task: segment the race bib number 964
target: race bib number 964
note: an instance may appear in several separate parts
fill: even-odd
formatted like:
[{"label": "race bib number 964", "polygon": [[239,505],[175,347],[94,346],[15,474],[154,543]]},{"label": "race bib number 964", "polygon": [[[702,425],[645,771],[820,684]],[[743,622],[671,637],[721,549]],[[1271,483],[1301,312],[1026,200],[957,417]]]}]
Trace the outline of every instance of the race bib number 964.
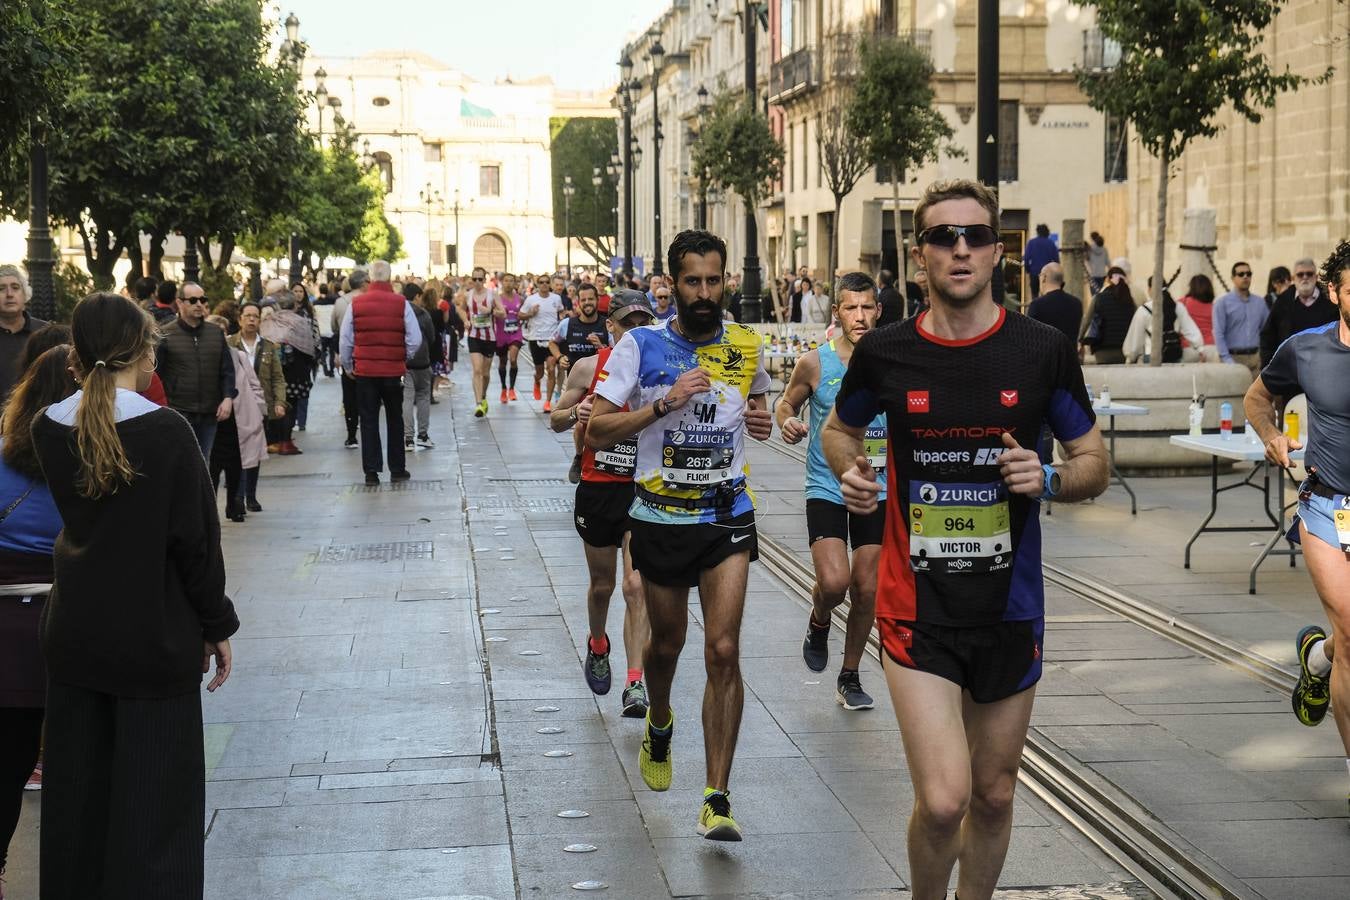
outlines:
[{"label": "race bib number 964", "polygon": [[963,574],[986,573],[1009,568],[1012,560],[1009,505],[1004,484],[1000,482],[961,484],[920,481],[911,481],[909,498],[911,566],[915,571],[940,574]]}]

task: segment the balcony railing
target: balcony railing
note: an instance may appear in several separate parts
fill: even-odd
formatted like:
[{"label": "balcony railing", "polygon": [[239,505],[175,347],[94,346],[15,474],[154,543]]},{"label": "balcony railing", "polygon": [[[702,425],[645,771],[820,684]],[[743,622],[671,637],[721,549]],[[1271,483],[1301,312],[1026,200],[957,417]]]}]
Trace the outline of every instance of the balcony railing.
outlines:
[{"label": "balcony railing", "polygon": [[827,37],[821,76],[828,81],[853,79],[859,74],[861,44],[868,40],[891,37],[910,43],[931,58],[932,48],[932,31],[927,29],[906,31],[898,34],[883,34],[876,32],[837,32]]},{"label": "balcony railing", "polygon": [[813,50],[808,47],[793,52],[773,64],[771,68],[768,94],[770,102],[778,102],[807,91],[817,86],[819,80]]},{"label": "balcony railing", "polygon": [[1113,69],[1120,63],[1121,49],[1118,42],[1104,36],[1100,29],[1093,28],[1083,30],[1083,51],[1082,68],[1089,71],[1099,71]]}]

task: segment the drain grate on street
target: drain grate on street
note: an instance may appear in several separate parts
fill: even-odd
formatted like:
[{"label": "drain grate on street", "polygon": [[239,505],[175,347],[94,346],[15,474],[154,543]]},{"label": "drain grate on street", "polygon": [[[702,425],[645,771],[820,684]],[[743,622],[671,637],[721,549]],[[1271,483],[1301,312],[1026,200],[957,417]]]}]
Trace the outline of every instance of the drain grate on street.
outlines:
[{"label": "drain grate on street", "polygon": [[358,484],[349,486],[348,493],[412,492],[440,492],[445,490],[443,480],[412,480],[399,482],[383,482],[374,485]]},{"label": "drain grate on street", "polygon": [[570,483],[564,478],[489,478],[487,482],[497,484],[511,484],[525,486],[569,486]]},{"label": "drain grate on street", "polygon": [[390,542],[359,544],[331,545],[321,547],[314,556],[314,562],[321,563],[374,562],[389,562],[403,560],[424,560],[433,558],[433,541],[398,541]]},{"label": "drain grate on street", "polygon": [[481,509],[504,509],[521,510],[527,513],[572,513],[574,506],[573,498],[546,497],[519,499],[505,499],[497,497],[487,497],[468,500],[470,506],[477,506]]}]

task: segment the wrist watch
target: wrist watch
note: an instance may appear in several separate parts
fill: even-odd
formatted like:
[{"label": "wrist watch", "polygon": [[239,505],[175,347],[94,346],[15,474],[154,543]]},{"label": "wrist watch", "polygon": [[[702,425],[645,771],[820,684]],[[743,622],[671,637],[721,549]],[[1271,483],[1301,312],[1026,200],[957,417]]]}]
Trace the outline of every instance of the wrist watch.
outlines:
[{"label": "wrist watch", "polygon": [[652,406],[653,411],[657,418],[662,418],[667,414],[668,410],[665,405],[664,398],[659,398],[653,401]]},{"label": "wrist watch", "polygon": [[1044,486],[1042,494],[1037,498],[1041,501],[1049,500],[1058,494],[1061,488],[1062,479],[1057,470],[1050,464],[1043,465],[1044,481]]},{"label": "wrist watch", "polygon": [[569,421],[574,424],[578,421],[578,417],[577,406],[571,406]]}]

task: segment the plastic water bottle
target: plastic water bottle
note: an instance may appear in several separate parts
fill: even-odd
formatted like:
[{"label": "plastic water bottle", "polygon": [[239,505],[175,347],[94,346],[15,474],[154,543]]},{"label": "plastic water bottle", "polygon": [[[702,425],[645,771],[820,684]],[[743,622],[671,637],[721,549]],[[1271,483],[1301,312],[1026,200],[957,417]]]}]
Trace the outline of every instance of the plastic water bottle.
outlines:
[{"label": "plastic water bottle", "polygon": [[1109,387],[1106,383],[1103,383],[1101,390],[1099,399],[1102,406],[1111,406],[1111,395]]},{"label": "plastic water bottle", "polygon": [[1087,395],[1090,403],[1095,405],[1096,401],[1093,391],[1092,385],[1088,382],[1085,386]]},{"label": "plastic water bottle", "polygon": [[1220,411],[1220,430],[1222,439],[1227,440],[1231,439],[1233,430],[1232,413],[1232,404],[1226,401],[1221,404]]}]

